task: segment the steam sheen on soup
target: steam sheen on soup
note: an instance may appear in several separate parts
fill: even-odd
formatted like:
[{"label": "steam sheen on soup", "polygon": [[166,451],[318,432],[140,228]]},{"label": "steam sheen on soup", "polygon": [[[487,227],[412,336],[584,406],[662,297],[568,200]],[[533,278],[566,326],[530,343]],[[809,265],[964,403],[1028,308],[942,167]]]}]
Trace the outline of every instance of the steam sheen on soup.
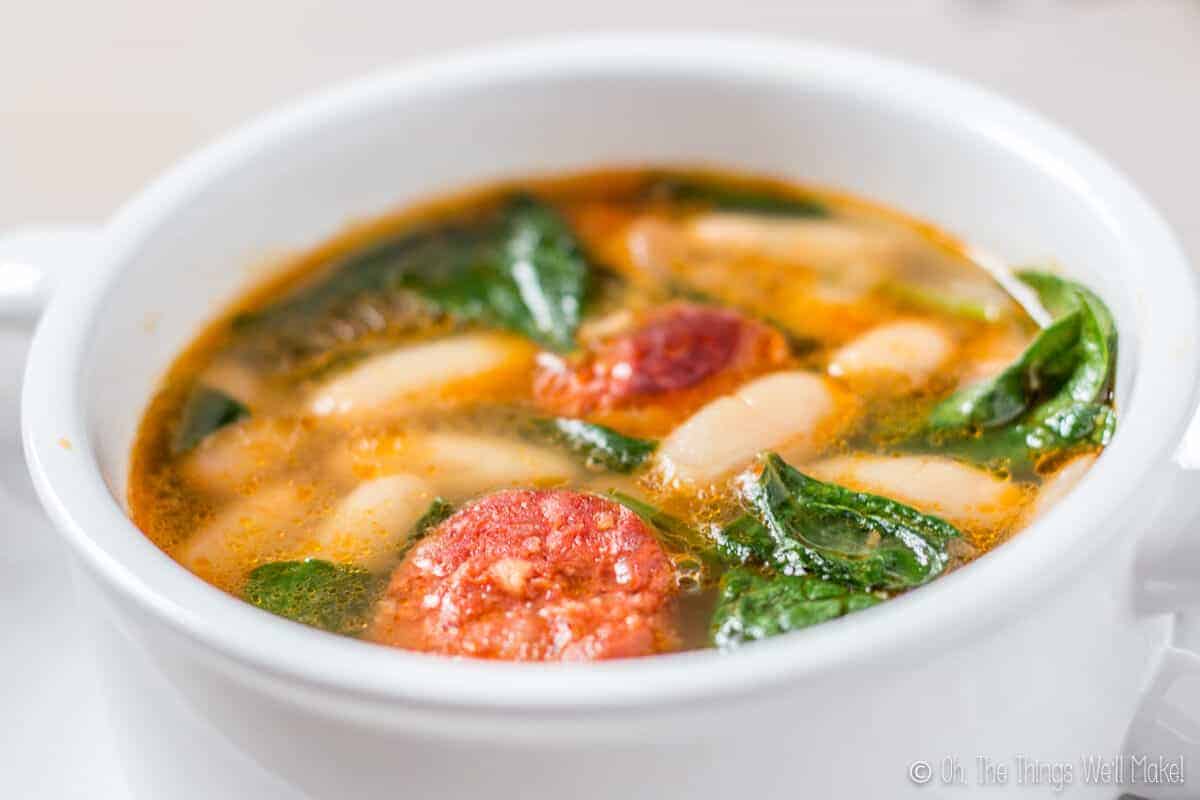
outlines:
[{"label": "steam sheen on soup", "polygon": [[776,182],[693,171],[626,170],[507,184],[436,202],[362,226],[295,261],[281,278],[251,292],[204,332],[174,364],[145,415],[135,447],[129,497],[134,520],[157,545],[202,579],[281,617],[382,644],[455,656],[519,660],[595,660],[709,647],[727,649],[857,612],[922,585],[983,555],[1040,515],[1088,469],[1113,432],[1114,320],[1088,289],[1045,270],[1019,271],[1051,320],[1041,328],[955,240],[926,225],[859,199]]}]

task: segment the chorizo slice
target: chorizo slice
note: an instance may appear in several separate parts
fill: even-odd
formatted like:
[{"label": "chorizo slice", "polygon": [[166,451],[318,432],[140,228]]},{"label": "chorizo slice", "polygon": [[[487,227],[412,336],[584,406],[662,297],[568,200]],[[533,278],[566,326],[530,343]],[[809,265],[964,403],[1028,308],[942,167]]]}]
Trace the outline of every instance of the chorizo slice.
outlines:
[{"label": "chorizo slice", "polygon": [[411,550],[392,575],[378,607],[367,637],[391,646],[457,656],[522,661],[582,661],[648,655],[677,648],[674,566],[647,525],[628,508],[600,496],[564,490],[510,490],[488,495],[454,514]]},{"label": "chorizo slice", "polygon": [[635,329],[604,341],[582,358],[574,361],[548,355],[541,356],[535,376],[534,395],[540,407],[562,416],[595,416],[600,421],[619,422],[623,410],[650,409],[665,413],[669,408],[677,419],[743,379],[781,365],[788,357],[788,346],[782,334],[769,326],[728,309],[689,303],[672,303],[653,312]]}]

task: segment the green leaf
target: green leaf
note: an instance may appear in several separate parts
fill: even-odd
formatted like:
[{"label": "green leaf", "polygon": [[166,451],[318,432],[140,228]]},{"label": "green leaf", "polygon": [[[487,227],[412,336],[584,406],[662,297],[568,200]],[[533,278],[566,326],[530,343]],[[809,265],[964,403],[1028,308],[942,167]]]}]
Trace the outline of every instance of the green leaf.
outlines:
[{"label": "green leaf", "polygon": [[741,565],[753,562],[766,564],[771,562],[775,549],[775,541],[768,529],[751,514],[742,514],[731,522],[715,530],[714,535],[718,552],[729,563]]},{"label": "green leaf", "polygon": [[[286,345],[299,348],[309,340],[311,330],[349,313],[355,302],[365,297],[382,296],[408,290],[403,286],[406,272],[422,273],[461,264],[478,242],[486,224],[484,219],[465,218],[438,225],[411,230],[373,244],[332,264],[323,271],[320,278],[263,308],[241,313],[232,320],[233,330],[239,334],[270,334]],[[435,310],[428,305],[424,310],[429,313]]]},{"label": "green leaf", "polygon": [[210,434],[227,425],[232,424],[250,415],[249,410],[237,400],[219,390],[198,384],[190,393],[183,407],[181,419],[171,443],[171,451],[174,456],[189,451]]},{"label": "green leaf", "polygon": [[659,532],[659,539],[667,549],[675,554],[686,554],[695,557],[702,572],[701,582],[713,581],[723,568],[724,564],[712,538],[700,530],[650,504],[618,490],[608,491],[608,496],[630,509]]},{"label": "green leaf", "polygon": [[626,436],[610,428],[576,419],[557,417],[537,420],[533,423],[536,431],[543,436],[566,447],[573,452],[584,457],[589,466],[594,465],[619,473],[630,473],[643,464],[657,448],[658,442]]},{"label": "green leaf", "polygon": [[769,189],[754,189],[726,184],[713,180],[669,176],[656,179],[650,184],[648,192],[651,196],[660,197],[675,203],[697,205],[716,210],[763,215],[797,217],[823,218],[831,215],[828,208],[817,200]]},{"label": "green leaf", "polygon": [[1115,363],[1117,334],[1114,319],[1102,300],[1087,288],[1053,274],[1028,270],[1017,273],[1017,277],[1034,289],[1045,307],[1053,314],[1059,316],[1080,313],[1080,327],[1078,343],[1078,355],[1073,371],[1056,395],[1040,408],[1037,416],[1042,422],[1059,416],[1074,404],[1094,404],[1106,399],[1111,389]]},{"label": "green leaf", "polygon": [[491,211],[465,213],[449,221],[412,231],[376,244],[336,264],[322,280],[265,309],[238,317],[234,325],[241,330],[272,328],[302,333],[316,321],[335,315],[363,296],[407,291],[416,293],[437,309],[457,318],[512,330],[556,351],[572,350],[588,287],[590,268],[572,231],[556,211],[530,196],[518,194]]},{"label": "green leaf", "polygon": [[399,555],[402,557],[435,528],[451,516],[455,510],[454,506],[440,497],[436,497],[424,513],[414,524],[412,530],[401,546]]},{"label": "green leaf", "polygon": [[1075,366],[1082,314],[1073,312],[1059,318],[1042,330],[1016,361],[995,377],[958,391],[935,407],[928,418],[932,430],[985,429],[1006,425],[1028,411],[1048,386],[1059,386]]},{"label": "green leaf", "polygon": [[530,197],[520,196],[507,203],[495,232],[484,240],[460,268],[438,275],[410,275],[408,284],[453,315],[514,330],[553,350],[566,351],[574,347],[574,336],[580,322],[590,271],[574,236],[557,212]]},{"label": "green leaf", "polygon": [[680,550],[688,551],[704,549],[711,549],[712,543],[704,534],[676,517],[652,505],[619,490],[613,489],[607,493],[612,499],[628,508],[650,524],[665,534],[665,543]]},{"label": "green leaf", "polygon": [[349,634],[357,633],[366,627],[378,584],[378,579],[365,569],[313,559],[301,561],[275,562],[258,567],[250,573],[244,591],[245,599],[264,610],[289,619],[336,633]]},{"label": "green leaf", "polygon": [[1016,361],[996,377],[955,393],[933,409],[921,438],[924,448],[946,452],[979,463],[1006,468],[1017,474],[1031,473],[1039,458],[1051,453],[1108,444],[1117,420],[1108,400],[1112,385],[1116,350],[1116,325],[1109,311],[1094,293],[1075,283],[1048,273],[1024,270],[1016,275],[1036,290],[1042,303],[1055,317]]},{"label": "green leaf", "polygon": [[718,602],[711,621],[710,632],[713,644],[722,649],[732,649],[751,641],[755,641],[818,624],[879,603],[882,598],[840,583],[809,576],[780,576],[766,577],[744,567],[736,567],[721,578]]},{"label": "green leaf", "polygon": [[742,497],[775,543],[767,564],[786,574],[796,575],[808,573],[864,588],[898,590],[922,585],[942,572],[948,561],[946,544],[960,533],[949,523],[888,498],[818,481],[795,470],[774,453],[767,453],[760,474],[742,485]]},{"label": "green leaf", "polygon": [[1115,429],[1116,415],[1112,408],[1100,403],[1073,403],[1044,419],[1034,412],[1027,419],[1002,428],[984,431],[976,434],[932,438],[926,445],[927,449],[946,453],[981,465],[1004,469],[1017,477],[1033,476],[1039,459],[1049,454],[1067,452],[1081,448],[1107,445]]}]

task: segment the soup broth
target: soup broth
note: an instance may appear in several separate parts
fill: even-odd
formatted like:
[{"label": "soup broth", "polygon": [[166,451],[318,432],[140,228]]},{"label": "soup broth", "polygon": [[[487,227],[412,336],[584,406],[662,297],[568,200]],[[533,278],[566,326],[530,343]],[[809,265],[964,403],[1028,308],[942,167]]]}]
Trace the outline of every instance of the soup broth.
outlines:
[{"label": "soup broth", "polygon": [[133,454],[129,499],[133,519],[156,544],[201,579],[283,617],[387,645],[457,656],[527,660],[591,660],[715,646],[724,650],[856,612],[918,587],[985,554],[1038,516],[1086,471],[1113,432],[1111,385],[1116,342],[1112,318],[1095,294],[1048,271],[1020,271],[1052,321],[1042,328],[955,239],[928,225],[855,197],[762,179],[695,171],[638,169],[600,172],[486,187],[362,225],[289,264],[280,278],[254,289],[204,331],[173,365],[144,416]]}]

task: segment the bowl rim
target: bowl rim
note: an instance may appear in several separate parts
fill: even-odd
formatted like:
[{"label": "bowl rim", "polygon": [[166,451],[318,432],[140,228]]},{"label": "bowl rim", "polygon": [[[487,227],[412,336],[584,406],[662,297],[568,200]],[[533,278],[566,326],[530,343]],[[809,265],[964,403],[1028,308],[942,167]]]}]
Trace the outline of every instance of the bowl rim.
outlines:
[{"label": "bowl rim", "polygon": [[[1110,536],[1096,533],[1150,472],[1166,462],[1191,414],[1196,386],[1196,280],[1169,227],[1131,184],[1085,144],[1048,121],[990,92],[923,68],[839,47],[749,35],[679,34],[609,34],[549,38],[477,49],[361,78],[260,117],[180,162],[123,206],[105,229],[105,244],[96,264],[55,296],[39,324],[28,362],[22,400],[23,443],[38,494],[75,555],[102,586],[241,672],[332,693],[425,708],[471,708],[483,711],[601,711],[682,704],[698,699],[742,694],[835,669],[899,658],[927,658],[941,647],[1010,620],[1086,561]],[[1154,279],[1139,283],[1138,303],[1149,303],[1156,313],[1140,315],[1136,331],[1122,328],[1124,363],[1133,362],[1133,381],[1121,425],[1105,455],[1064,502],[988,557],[907,595],[842,620],[759,643],[730,658],[707,650],[587,665],[517,664],[463,660],[399,651],[333,636],[276,618],[203,583],[162,553],[133,525],[106,485],[93,451],[82,395],[90,329],[109,287],[145,235],[226,170],[276,142],[365,104],[498,80],[557,78],[586,71],[588,75],[671,74],[703,79],[731,73],[765,82],[801,75],[847,93],[885,85],[910,108],[927,115],[952,113],[973,132],[1070,182],[1129,248],[1126,263]],[[1013,602],[1015,584],[1024,600]]]}]

